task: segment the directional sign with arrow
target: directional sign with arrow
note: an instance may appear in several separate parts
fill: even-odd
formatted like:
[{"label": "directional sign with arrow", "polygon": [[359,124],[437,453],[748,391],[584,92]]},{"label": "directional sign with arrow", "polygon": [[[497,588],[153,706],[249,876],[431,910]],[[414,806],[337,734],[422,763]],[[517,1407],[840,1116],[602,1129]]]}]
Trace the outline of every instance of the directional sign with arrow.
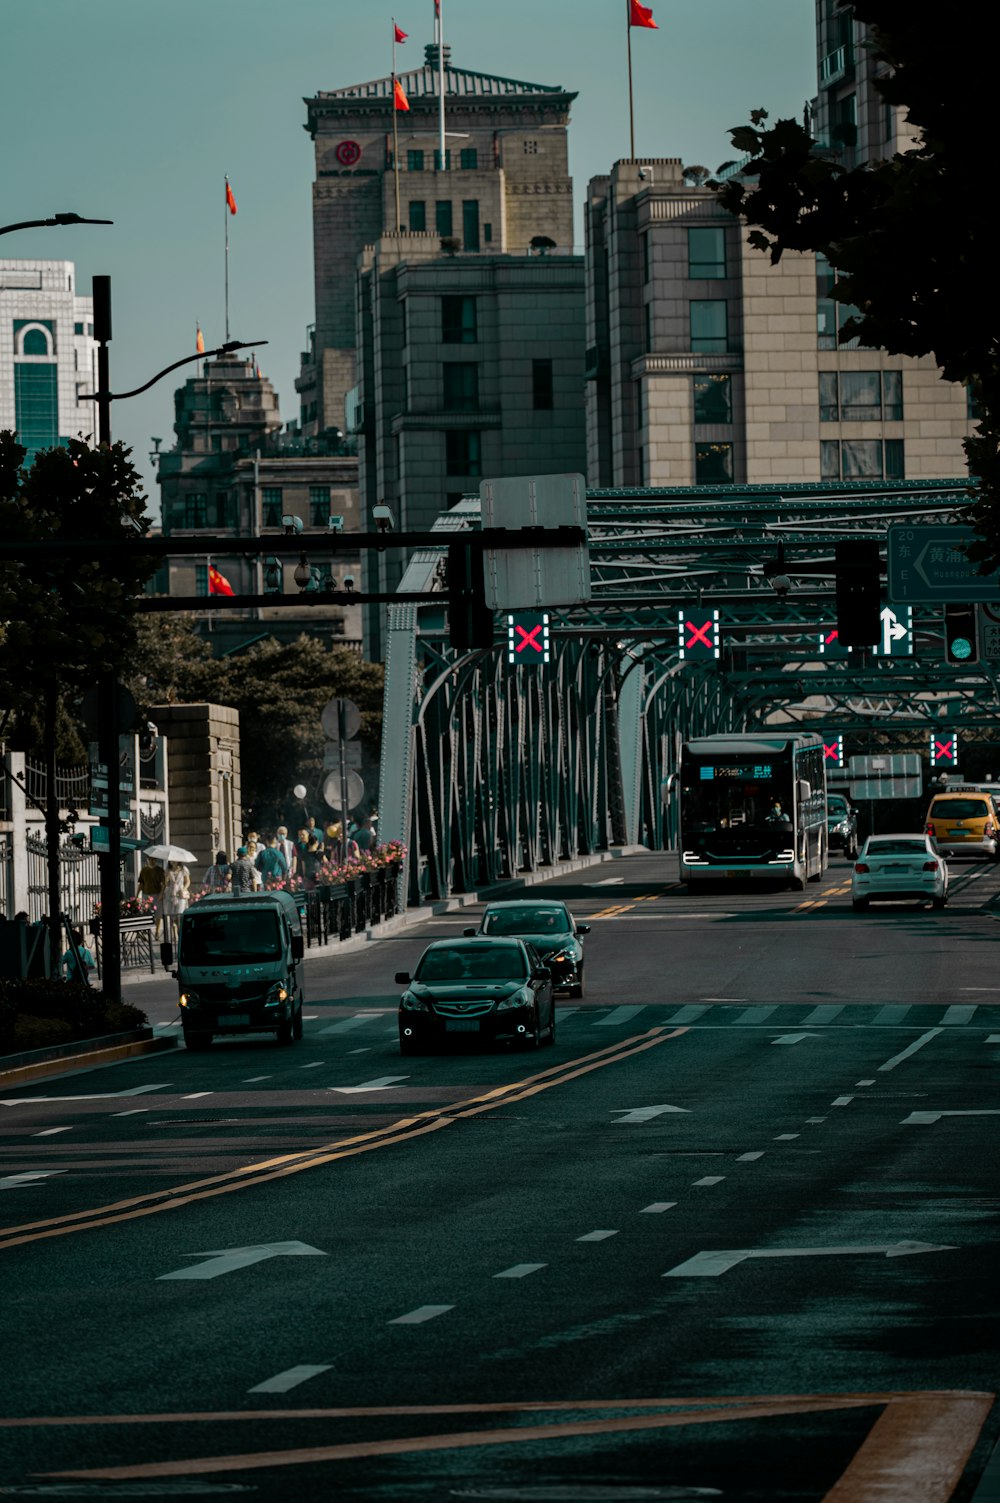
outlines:
[{"label": "directional sign with arrow", "polygon": [[912,609],[910,606],[899,606],[895,608],[885,605],[880,612],[881,634],[875,650],[879,655],[913,655]]},{"label": "directional sign with arrow", "polygon": [[328,1256],[324,1251],[298,1241],[288,1241],[267,1244],[189,1254],[207,1261],[159,1276],[159,1280],[207,1280],[278,1256]]},{"label": "directional sign with arrow", "polygon": [[738,1264],[749,1259],[803,1257],[879,1255],[891,1258],[955,1249],[953,1245],[929,1244],[917,1241],[901,1241],[890,1244],[805,1248],[753,1249],[737,1249],[704,1251],[667,1271],[662,1277],[717,1277]]}]

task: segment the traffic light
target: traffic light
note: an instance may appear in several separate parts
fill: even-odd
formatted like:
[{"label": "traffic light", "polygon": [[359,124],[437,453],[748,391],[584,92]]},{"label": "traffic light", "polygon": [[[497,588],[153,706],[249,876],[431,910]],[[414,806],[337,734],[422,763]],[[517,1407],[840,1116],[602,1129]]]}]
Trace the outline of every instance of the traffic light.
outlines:
[{"label": "traffic light", "polygon": [[975,605],[946,604],[944,609],[945,631],[945,658],[948,663],[960,666],[978,663],[979,649],[977,625],[977,611]]},{"label": "traffic light", "polygon": [[493,613],[485,603],[484,550],[464,543],[451,543],[448,549],[449,640],[452,647],[460,651],[493,647]]},{"label": "traffic light", "polygon": [[879,544],[872,540],[852,540],[838,543],[835,548],[836,608],[839,646],[843,648],[872,646],[880,640],[881,632],[880,566]]}]

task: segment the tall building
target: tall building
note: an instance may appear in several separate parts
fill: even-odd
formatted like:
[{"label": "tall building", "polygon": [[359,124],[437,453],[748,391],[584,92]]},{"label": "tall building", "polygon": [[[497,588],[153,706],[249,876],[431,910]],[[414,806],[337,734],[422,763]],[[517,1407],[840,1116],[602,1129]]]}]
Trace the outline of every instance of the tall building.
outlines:
[{"label": "tall building", "polygon": [[387,231],[429,233],[464,253],[526,254],[539,239],[565,253],[572,249],[572,185],[568,170],[567,130],[573,94],[557,86],[523,82],[457,68],[444,47],[447,138],[444,163],[440,161],[438,47],[426,47],[424,65],[398,75],[411,108],[396,114],[398,161],[394,157],[391,76],[318,94],[307,100],[307,129],[314,143],[316,176],[313,191],[315,322],[297,383],[305,435],[345,428],[345,398],[356,383],[355,268],[359,254]]},{"label": "tall building", "polygon": [[818,92],[812,106],[812,132],[827,148],[835,150],[847,168],[888,158],[911,147],[915,139],[902,110],[885,102],[874,84],[884,65],[878,64],[867,45],[868,25],[857,20],[847,0],[815,0]]},{"label": "tall building", "polygon": [[30,465],[39,450],[67,444],[69,438],[96,436],[97,419],[95,402],[81,400],[81,394],[96,392],[96,344],[93,338],[92,298],[75,294],[75,264],[65,261],[0,259],[0,429],[14,429],[28,450],[26,463]]}]

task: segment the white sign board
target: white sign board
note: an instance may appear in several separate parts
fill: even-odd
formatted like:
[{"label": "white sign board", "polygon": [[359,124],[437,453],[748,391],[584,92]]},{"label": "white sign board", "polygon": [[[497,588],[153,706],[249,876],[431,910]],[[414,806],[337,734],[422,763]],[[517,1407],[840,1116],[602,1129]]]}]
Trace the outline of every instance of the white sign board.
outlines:
[{"label": "white sign board", "polygon": [[849,791],[852,801],[892,798],[917,798],[923,793],[923,780],[921,758],[916,753],[861,756],[850,756],[849,761],[850,786]]},{"label": "white sign board", "polygon": [[[565,547],[550,548],[488,549],[484,558],[486,604],[493,610],[543,609],[589,601],[591,597],[589,550],[586,542]],[[483,528],[505,528],[518,531],[533,527],[586,526],[586,487],[584,477],[576,473],[484,480],[479,487]]]}]

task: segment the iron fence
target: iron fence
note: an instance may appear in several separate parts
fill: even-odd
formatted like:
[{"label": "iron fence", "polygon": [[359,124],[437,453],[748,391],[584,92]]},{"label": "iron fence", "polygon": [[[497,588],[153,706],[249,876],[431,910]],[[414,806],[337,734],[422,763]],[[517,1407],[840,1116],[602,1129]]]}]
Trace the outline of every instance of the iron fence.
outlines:
[{"label": "iron fence", "polygon": [[[62,914],[76,926],[87,926],[100,896],[100,873],[98,855],[71,845],[62,845],[60,849],[60,906]],[[29,833],[26,838],[28,866],[28,914],[30,922],[37,922],[48,910],[48,879],[47,846],[43,839]]]}]

